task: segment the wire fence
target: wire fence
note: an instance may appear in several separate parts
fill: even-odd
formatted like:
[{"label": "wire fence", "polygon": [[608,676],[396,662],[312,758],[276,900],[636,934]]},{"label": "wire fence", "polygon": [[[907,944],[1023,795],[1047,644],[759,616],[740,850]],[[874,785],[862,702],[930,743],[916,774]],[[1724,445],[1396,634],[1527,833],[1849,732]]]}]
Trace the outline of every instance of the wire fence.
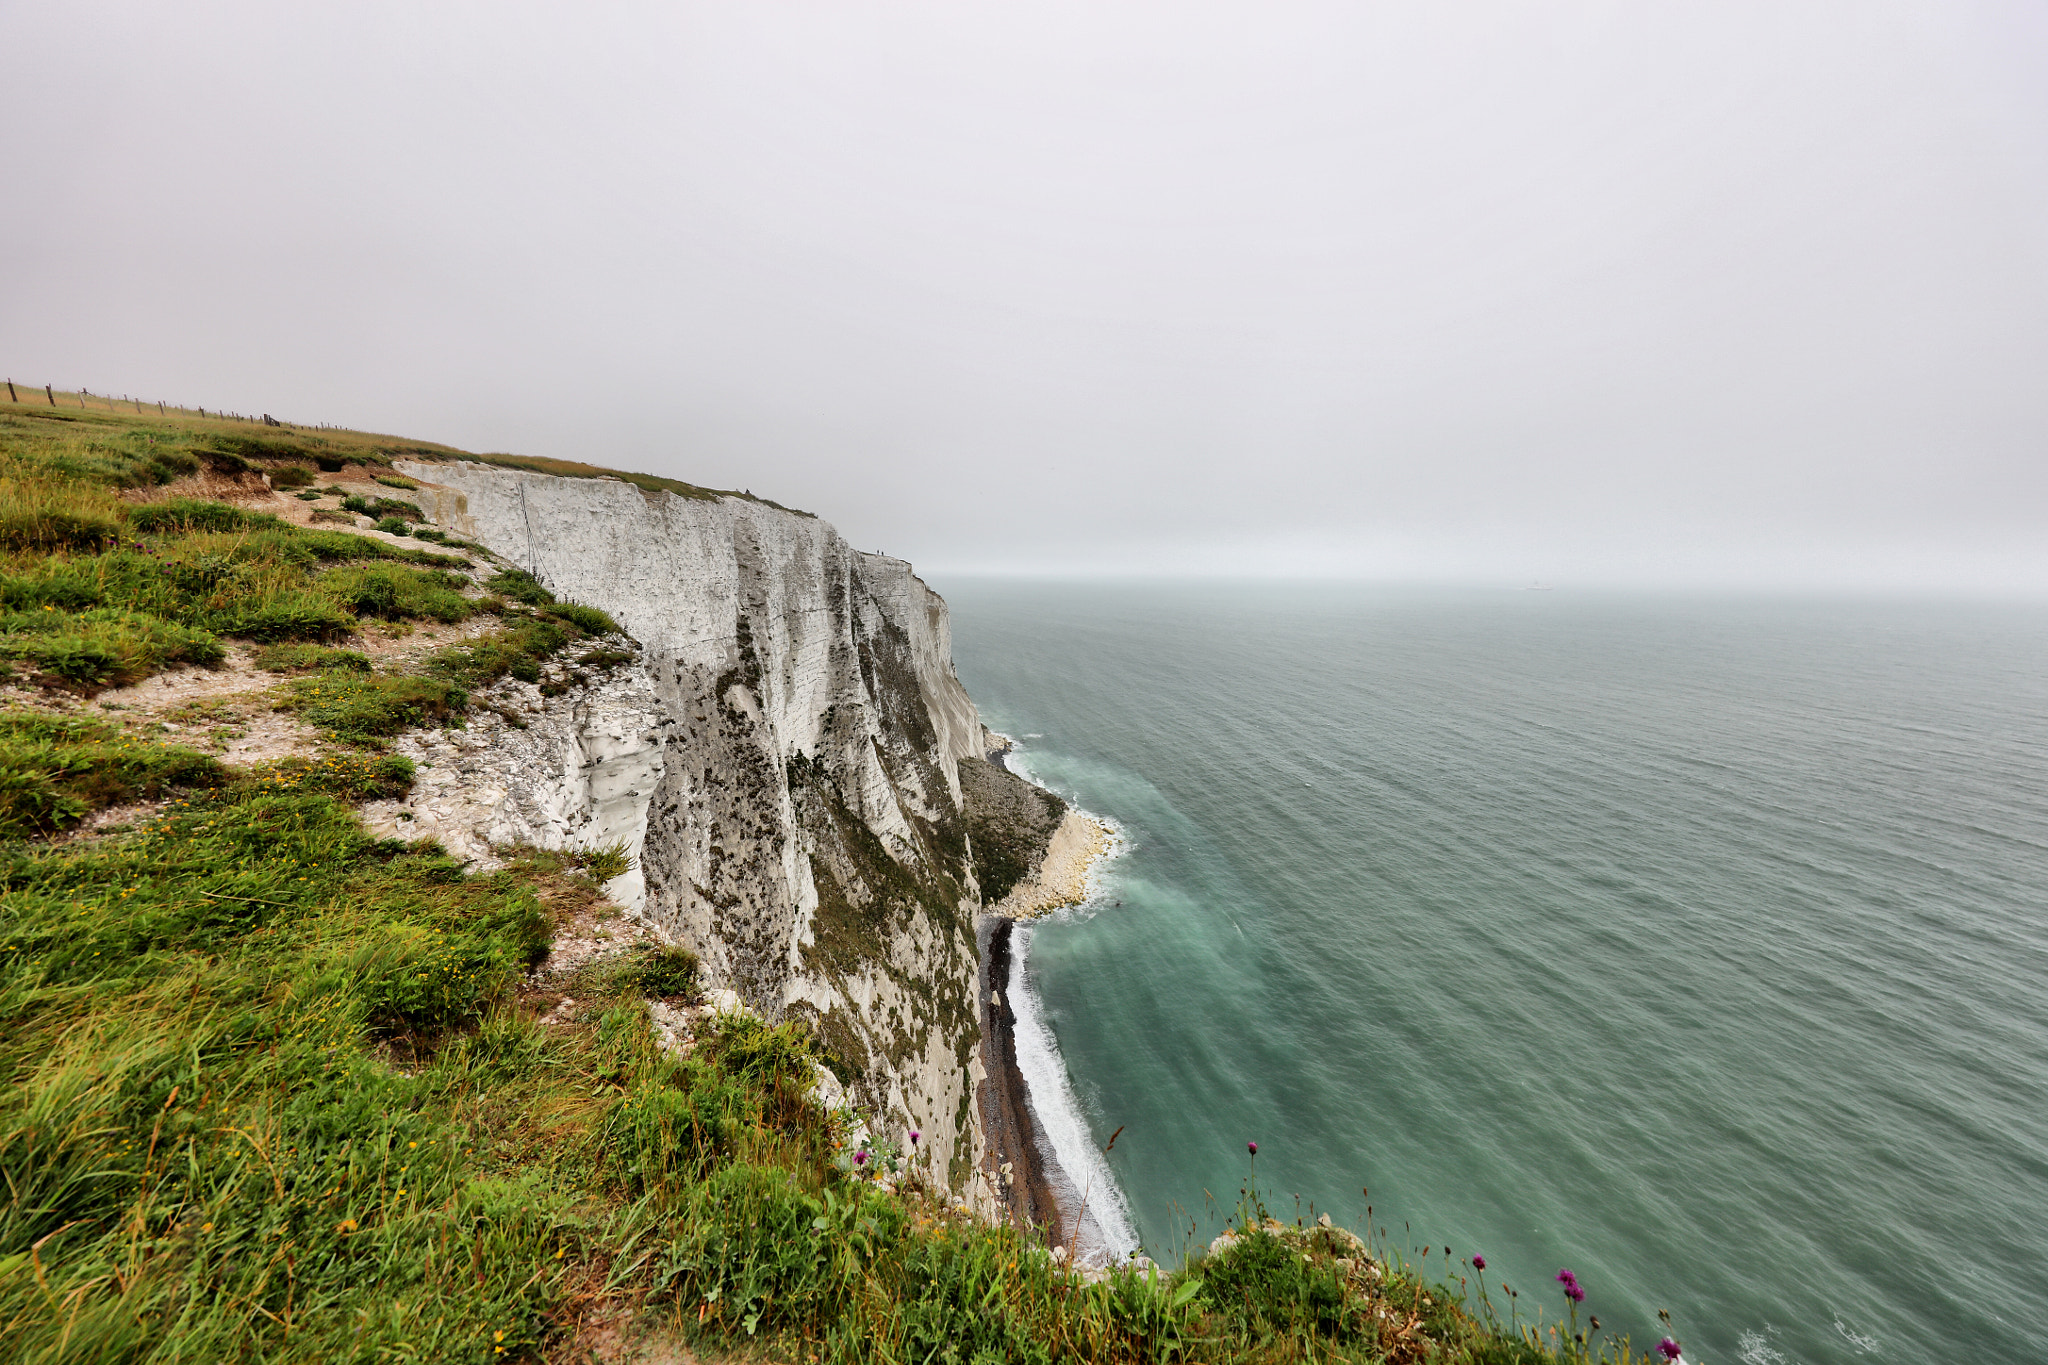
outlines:
[{"label": "wire fence", "polygon": [[268,414],[253,416],[220,409],[187,406],[123,395],[94,394],[88,390],[55,390],[52,385],[37,386],[21,384],[8,378],[4,381],[8,403],[90,411],[95,410],[192,417],[210,420],[233,421],[277,427],[346,430],[321,423],[302,423],[284,422]]}]

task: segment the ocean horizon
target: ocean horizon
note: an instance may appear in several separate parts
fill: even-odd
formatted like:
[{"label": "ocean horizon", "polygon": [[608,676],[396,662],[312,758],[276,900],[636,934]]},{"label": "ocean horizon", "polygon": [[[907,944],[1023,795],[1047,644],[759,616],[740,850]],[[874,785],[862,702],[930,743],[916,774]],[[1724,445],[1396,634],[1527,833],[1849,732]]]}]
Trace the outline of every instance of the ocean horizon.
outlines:
[{"label": "ocean horizon", "polygon": [[1088,582],[949,579],[957,669],[991,725],[1019,740],[1011,763],[1121,831],[1090,901],[1019,936],[1018,1054],[1044,1131],[1108,1238],[1171,1262],[1220,1232],[1250,1180],[1276,1217],[1329,1215],[1478,1292],[1474,1252],[1501,1318],[1558,1320],[1557,1271],[1574,1269],[1604,1325],[1654,1342],[1668,1309],[1691,1359],[1779,1362],[2035,1358],[2048,1286],[2048,604],[2017,600],[1397,588],[1353,584]]}]

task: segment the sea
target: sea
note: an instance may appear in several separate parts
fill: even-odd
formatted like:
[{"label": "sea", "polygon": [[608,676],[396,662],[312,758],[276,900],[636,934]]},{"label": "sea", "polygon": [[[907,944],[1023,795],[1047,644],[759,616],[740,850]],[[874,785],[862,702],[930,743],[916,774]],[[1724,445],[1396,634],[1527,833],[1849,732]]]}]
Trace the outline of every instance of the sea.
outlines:
[{"label": "sea", "polygon": [[1119,830],[1089,902],[1020,934],[1019,1063],[1066,1172],[1110,1240],[1170,1264],[1214,1237],[1247,1198],[1287,1221],[1326,1214],[1443,1279],[1460,1277],[1504,1319],[1554,1324],[1565,1306],[1556,1273],[1574,1270],[1605,1333],[1678,1337],[1691,1363],[2048,1361],[2048,603],[1673,595],[1284,583],[1179,585],[962,579],[938,583],[952,606],[957,670],[991,725],[1019,741],[1010,763]]}]

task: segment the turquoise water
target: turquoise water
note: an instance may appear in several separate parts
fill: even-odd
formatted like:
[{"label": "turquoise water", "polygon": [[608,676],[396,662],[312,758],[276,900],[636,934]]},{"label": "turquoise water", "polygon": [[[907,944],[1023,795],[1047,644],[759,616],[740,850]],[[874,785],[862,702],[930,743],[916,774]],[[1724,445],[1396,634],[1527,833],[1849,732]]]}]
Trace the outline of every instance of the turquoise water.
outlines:
[{"label": "turquoise water", "polygon": [[1020,759],[1041,780],[1123,825],[1131,846],[1107,867],[1102,900],[1033,934],[1029,970],[1095,1144],[1124,1128],[1109,1157],[1139,1237],[1158,1254],[1210,1237],[1245,1177],[1248,1139],[1267,1200],[1291,1218],[1296,1199],[1361,1228],[1367,1202],[1396,1245],[1485,1253],[1489,1280],[1557,1313],[1556,1270],[1574,1268],[1603,1322],[1654,1342],[1659,1307],[1673,1311],[1691,1359],[1720,1363],[2048,1360],[2048,606],[2014,604],[1703,599],[1286,586],[1182,588],[951,582],[958,670],[993,726],[1026,738]]}]

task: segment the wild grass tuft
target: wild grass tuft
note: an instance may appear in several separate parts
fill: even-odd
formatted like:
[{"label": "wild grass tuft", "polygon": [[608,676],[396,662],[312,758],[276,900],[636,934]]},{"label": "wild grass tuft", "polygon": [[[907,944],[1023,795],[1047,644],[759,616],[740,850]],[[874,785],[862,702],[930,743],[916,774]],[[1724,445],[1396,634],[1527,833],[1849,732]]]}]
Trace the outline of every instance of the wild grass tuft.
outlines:
[{"label": "wild grass tuft", "polygon": [[217,785],[227,777],[217,760],[188,748],[162,744],[128,733],[114,724],[10,708],[0,711],[0,839],[52,832],[70,825],[99,808],[142,797],[152,797],[172,788]]},{"label": "wild grass tuft", "polygon": [[451,624],[467,619],[476,609],[458,590],[467,581],[446,571],[422,570],[396,564],[352,565],[330,571],[321,578],[319,587],[356,615],[395,619],[432,619]]},{"label": "wild grass tuft", "polygon": [[475,641],[443,650],[435,656],[432,667],[441,673],[472,686],[483,686],[508,675],[525,682],[538,682],[542,663],[576,639],[578,632],[555,621],[528,617],[508,617],[505,626]]},{"label": "wild grass tuft", "polygon": [[47,605],[41,610],[0,613],[0,657],[32,664],[39,680],[47,685],[91,693],[107,687],[133,684],[171,662],[212,664],[224,657],[224,648],[211,633],[143,613],[114,609],[92,609],[80,612],[59,612]]},{"label": "wild grass tuft", "polygon": [[697,955],[684,948],[670,946],[650,951],[632,965],[626,979],[634,987],[649,997],[669,999],[694,999],[697,994],[700,964]]},{"label": "wild grass tuft", "polygon": [[343,670],[329,670],[293,682],[279,705],[343,743],[378,747],[406,729],[456,722],[468,709],[469,696],[461,686],[445,679],[402,675],[364,674]]},{"label": "wild grass tuft", "polygon": [[254,661],[257,668],[276,673],[299,672],[318,669],[337,669],[365,673],[372,671],[372,663],[366,655],[355,651],[333,649],[305,643],[268,645],[257,651]]},{"label": "wild grass tuft", "polygon": [[271,514],[253,513],[226,503],[194,499],[179,498],[129,509],[129,521],[138,532],[153,533],[227,532],[257,527],[280,527],[284,524]]},{"label": "wild grass tuft", "polygon": [[117,541],[127,528],[127,508],[108,490],[64,478],[0,477],[0,548],[15,550],[40,550],[99,547]]}]

